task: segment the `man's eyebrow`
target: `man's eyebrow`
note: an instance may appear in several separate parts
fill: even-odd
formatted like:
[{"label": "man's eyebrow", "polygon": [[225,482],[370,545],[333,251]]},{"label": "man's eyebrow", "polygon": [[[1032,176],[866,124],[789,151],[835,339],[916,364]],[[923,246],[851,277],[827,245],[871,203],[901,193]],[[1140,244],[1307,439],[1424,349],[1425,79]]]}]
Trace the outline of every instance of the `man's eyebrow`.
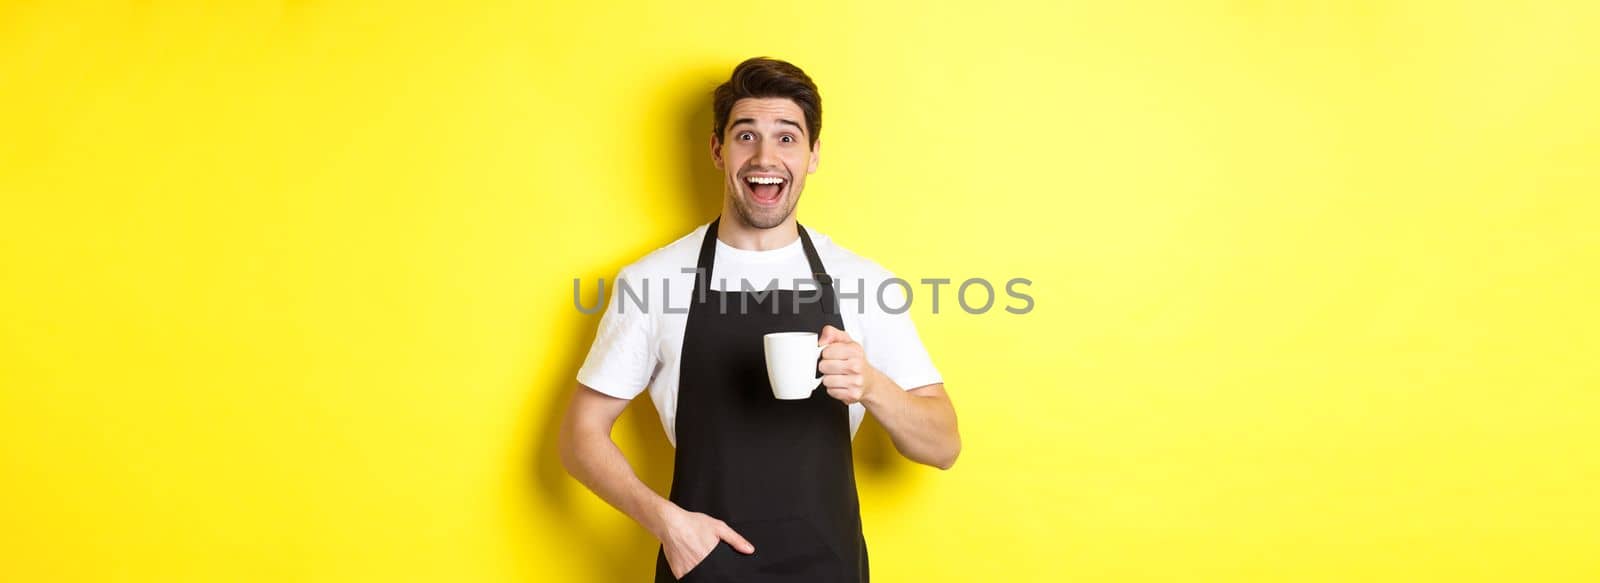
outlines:
[{"label": "man's eyebrow", "polygon": [[[806,129],[796,121],[785,118],[780,118],[776,121],[780,124],[786,124],[794,127],[804,133]],[[754,118],[738,118],[732,122],[729,126],[730,129],[743,124],[749,124],[754,125],[756,121]]]},{"label": "man's eyebrow", "polygon": [[781,118],[777,121],[782,124],[787,124],[792,126],[800,130],[803,134],[805,128],[798,123],[792,120],[788,119]]}]

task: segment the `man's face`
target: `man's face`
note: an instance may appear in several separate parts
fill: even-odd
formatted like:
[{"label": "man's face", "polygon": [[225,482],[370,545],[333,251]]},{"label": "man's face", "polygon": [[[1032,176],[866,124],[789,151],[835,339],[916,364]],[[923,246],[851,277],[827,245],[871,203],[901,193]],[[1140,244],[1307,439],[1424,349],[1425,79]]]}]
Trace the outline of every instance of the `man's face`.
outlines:
[{"label": "man's face", "polygon": [[783,223],[793,212],[803,189],[806,175],[817,170],[817,149],[811,146],[803,112],[792,100],[785,98],[746,98],[735,102],[728,116],[728,123],[721,137],[713,136],[711,146],[715,164],[725,175],[725,196],[747,225],[760,229],[773,228]]}]

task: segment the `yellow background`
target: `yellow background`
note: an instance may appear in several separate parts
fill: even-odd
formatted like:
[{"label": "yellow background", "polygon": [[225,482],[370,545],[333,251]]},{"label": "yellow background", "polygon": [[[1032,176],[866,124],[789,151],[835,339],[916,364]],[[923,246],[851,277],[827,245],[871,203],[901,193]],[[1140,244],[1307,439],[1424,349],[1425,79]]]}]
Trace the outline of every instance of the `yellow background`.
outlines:
[{"label": "yellow background", "polygon": [[[860,487],[874,573],[880,581],[1600,581],[1600,201],[1600,16],[1593,2],[1055,3],[642,3],[621,4],[317,2],[5,2],[0,5],[0,578],[9,581],[644,581],[652,568],[654,541],[562,473],[552,444],[559,411],[598,320],[572,308],[572,278],[600,278],[712,216],[720,188],[704,151],[709,91],[744,56],[793,59],[817,79],[825,96],[822,164],[806,190],[801,219],[907,278],[1032,278],[1033,313],[965,315],[945,296],[936,316],[922,285],[913,314],[959,410],[966,449],[952,472],[899,460],[871,423],[857,442]],[[650,484],[666,488],[671,454],[647,400],[638,400],[615,435]]]}]

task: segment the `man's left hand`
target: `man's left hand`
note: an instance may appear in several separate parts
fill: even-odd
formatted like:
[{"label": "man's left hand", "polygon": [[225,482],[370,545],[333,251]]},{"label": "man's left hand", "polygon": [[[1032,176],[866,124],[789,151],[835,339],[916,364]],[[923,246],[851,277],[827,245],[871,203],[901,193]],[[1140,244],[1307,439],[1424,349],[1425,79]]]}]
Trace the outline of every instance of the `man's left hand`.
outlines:
[{"label": "man's left hand", "polygon": [[822,350],[819,371],[823,374],[822,383],[830,396],[848,405],[862,401],[877,384],[876,380],[880,373],[868,363],[863,347],[842,330],[829,325],[825,327],[819,335],[818,344],[827,346]]}]

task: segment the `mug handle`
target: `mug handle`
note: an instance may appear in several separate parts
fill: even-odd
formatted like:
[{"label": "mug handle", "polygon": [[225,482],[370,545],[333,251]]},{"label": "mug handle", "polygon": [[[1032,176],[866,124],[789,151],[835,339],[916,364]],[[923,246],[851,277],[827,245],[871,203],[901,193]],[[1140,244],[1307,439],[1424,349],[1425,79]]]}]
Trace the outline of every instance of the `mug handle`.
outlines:
[{"label": "mug handle", "polygon": [[[815,354],[813,360],[817,361],[817,375],[814,382],[819,389],[823,380],[823,375],[820,369],[821,352],[831,343],[817,346],[815,350]],[[817,389],[814,388],[813,391]]]}]

